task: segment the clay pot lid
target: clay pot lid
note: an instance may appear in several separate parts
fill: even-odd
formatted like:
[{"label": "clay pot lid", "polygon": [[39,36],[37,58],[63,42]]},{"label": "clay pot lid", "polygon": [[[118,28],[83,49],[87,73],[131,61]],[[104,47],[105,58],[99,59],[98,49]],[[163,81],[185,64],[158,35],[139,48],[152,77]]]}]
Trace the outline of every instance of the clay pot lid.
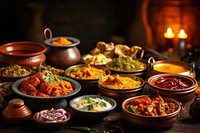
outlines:
[{"label": "clay pot lid", "polygon": [[16,107],[20,107],[24,105],[24,101],[21,99],[14,99],[10,100],[8,104],[10,105],[8,106]]}]

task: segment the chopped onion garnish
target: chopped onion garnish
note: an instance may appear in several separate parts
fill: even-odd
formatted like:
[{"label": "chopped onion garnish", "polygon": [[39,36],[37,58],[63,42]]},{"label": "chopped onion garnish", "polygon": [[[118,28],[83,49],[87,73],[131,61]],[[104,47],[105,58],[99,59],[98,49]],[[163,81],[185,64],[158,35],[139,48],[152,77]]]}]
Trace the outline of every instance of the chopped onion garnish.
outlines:
[{"label": "chopped onion garnish", "polygon": [[66,120],[67,119],[66,112],[64,109],[53,109],[53,108],[49,110],[43,110],[37,113],[36,114],[36,119],[37,119],[41,122],[47,122],[45,123],[51,122],[49,123],[55,122],[55,123],[57,122],[61,122]]}]

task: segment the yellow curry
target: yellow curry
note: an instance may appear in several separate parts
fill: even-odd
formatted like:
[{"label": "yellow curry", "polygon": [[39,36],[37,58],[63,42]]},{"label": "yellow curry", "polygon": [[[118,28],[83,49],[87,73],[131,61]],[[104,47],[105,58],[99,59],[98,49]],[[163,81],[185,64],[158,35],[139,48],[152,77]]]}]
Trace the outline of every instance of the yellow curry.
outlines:
[{"label": "yellow curry", "polygon": [[179,73],[187,72],[188,70],[188,69],[182,66],[173,64],[165,63],[161,63],[163,64],[158,64],[154,66],[154,70],[161,72],[172,73],[176,74]]}]

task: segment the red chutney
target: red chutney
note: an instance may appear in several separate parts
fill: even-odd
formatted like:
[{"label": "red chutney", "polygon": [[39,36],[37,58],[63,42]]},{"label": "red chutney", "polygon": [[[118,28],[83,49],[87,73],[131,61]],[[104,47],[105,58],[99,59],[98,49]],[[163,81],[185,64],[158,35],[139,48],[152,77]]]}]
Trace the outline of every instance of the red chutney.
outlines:
[{"label": "red chutney", "polygon": [[161,77],[163,78],[159,78],[155,80],[154,80],[152,84],[157,86],[158,87],[169,90],[178,90],[187,88],[191,86],[192,85],[188,82],[180,78],[174,77]]}]

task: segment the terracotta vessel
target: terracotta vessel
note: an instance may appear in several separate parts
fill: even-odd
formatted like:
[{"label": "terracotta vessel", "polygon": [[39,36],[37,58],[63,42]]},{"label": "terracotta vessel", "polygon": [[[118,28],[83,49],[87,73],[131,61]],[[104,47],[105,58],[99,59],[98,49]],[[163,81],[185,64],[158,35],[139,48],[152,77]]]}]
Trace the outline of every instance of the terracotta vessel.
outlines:
[{"label": "terracotta vessel", "polygon": [[[128,123],[134,127],[140,128],[143,129],[153,129],[158,130],[168,128],[174,125],[174,124],[178,119],[180,111],[181,113],[181,108],[182,108],[180,103],[173,99],[169,98],[165,98],[163,97],[165,101],[174,103],[177,107],[177,109],[173,112],[163,116],[151,116],[139,115],[131,112],[126,109],[126,105],[132,101],[133,100],[144,96],[146,95],[139,95],[141,96],[137,96],[126,99],[122,104],[123,115],[123,119],[128,122]],[[148,96],[152,96],[154,95],[150,95]]]},{"label": "terracotta vessel", "polygon": [[5,121],[6,122],[12,125],[18,125],[23,123],[30,119],[32,116],[32,111],[25,105],[23,100],[19,99],[13,99],[11,100],[10,100],[8,104],[5,108],[2,113],[3,118]]},{"label": "terracotta vessel", "polygon": [[[44,44],[48,46],[48,50],[46,54],[47,59],[46,63],[50,65],[57,68],[64,69],[65,69],[71,66],[79,63],[81,59],[81,56],[80,52],[76,46],[79,45],[80,41],[79,39],[72,37],[63,37],[72,42],[72,44],[68,45],[60,46],[62,45],[52,45],[52,43],[51,42],[56,40],[60,38],[61,37],[53,37],[52,39],[52,34],[50,29],[46,28],[44,31],[44,35],[46,39],[44,42]],[[47,32],[50,32],[50,38],[47,37]]]},{"label": "terracotta vessel", "polygon": [[32,67],[38,65],[42,62],[43,63],[44,61],[45,63],[46,57],[44,53],[46,52],[47,48],[43,45],[39,43],[33,42],[29,42],[24,41],[20,42],[13,42],[5,44],[4,43],[1,47],[0,45],[0,66],[6,66],[10,64],[10,63],[14,63],[23,66]]},{"label": "terracotta vessel", "polygon": [[[151,77],[147,79],[147,84],[151,94],[160,95],[164,97],[167,97],[172,98],[178,101],[179,102],[181,102],[184,107],[188,102],[194,98],[195,94],[195,90],[197,89],[198,85],[197,80],[189,76],[182,75],[178,74],[156,74],[158,75],[151,76]],[[161,87],[158,87],[153,83],[156,79],[161,78],[165,78],[163,77],[168,78],[176,78],[181,79],[185,82],[190,83],[190,87],[186,87],[185,89],[175,90],[171,90],[165,89]]]}]

